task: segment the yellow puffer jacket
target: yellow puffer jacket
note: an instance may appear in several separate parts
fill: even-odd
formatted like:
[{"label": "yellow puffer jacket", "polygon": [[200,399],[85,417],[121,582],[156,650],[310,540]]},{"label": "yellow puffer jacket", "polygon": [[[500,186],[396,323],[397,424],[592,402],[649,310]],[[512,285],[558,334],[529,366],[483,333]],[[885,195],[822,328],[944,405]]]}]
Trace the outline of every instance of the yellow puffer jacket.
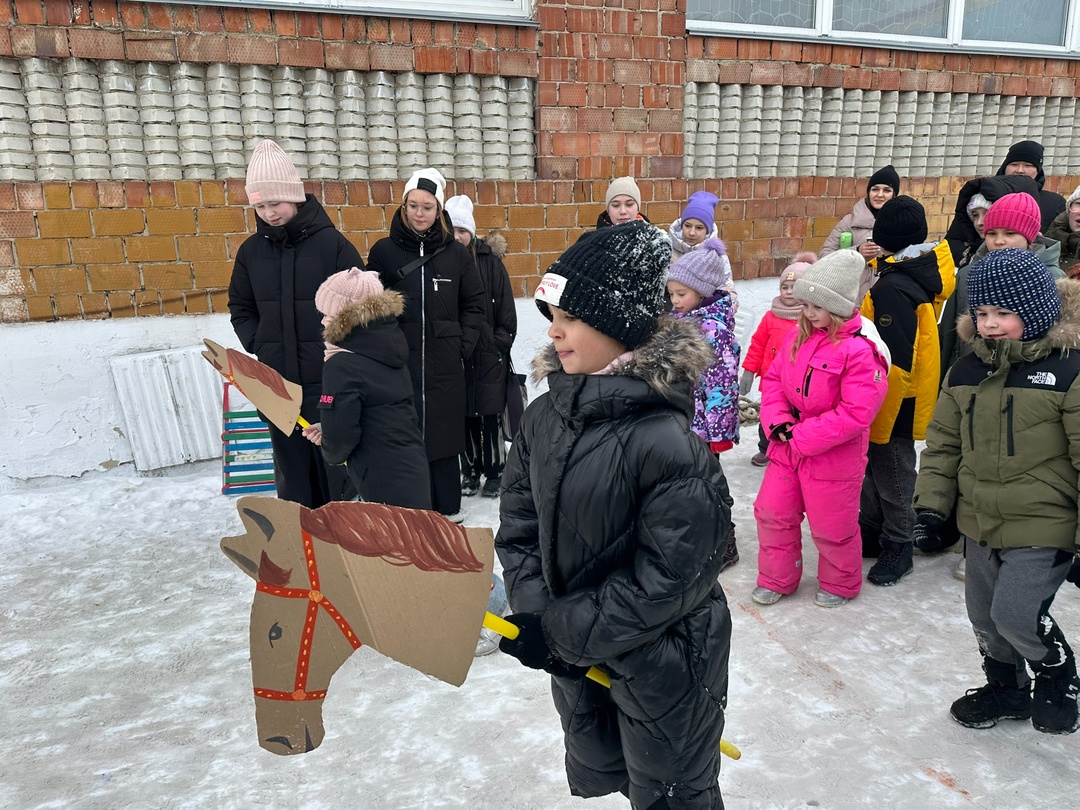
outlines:
[{"label": "yellow puffer jacket", "polygon": [[944,241],[930,246],[914,258],[900,259],[892,257],[877,261],[878,280],[864,299],[861,313],[873,322],[891,353],[887,397],[871,428],[870,441],[879,444],[887,443],[893,436],[918,440],[924,438],[938,394],[940,377],[940,355],[938,323],[942,307],[955,287],[955,267],[948,243]]}]

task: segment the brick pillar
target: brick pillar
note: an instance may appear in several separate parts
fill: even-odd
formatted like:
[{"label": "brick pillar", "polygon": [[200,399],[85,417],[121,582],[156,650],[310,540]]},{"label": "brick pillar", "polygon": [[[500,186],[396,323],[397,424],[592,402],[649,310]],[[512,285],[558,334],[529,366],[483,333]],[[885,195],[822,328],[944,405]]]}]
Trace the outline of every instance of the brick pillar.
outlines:
[{"label": "brick pillar", "polygon": [[641,0],[597,8],[563,0],[539,0],[537,10],[540,29],[537,99],[538,147],[537,178],[547,180],[600,180],[625,175],[651,179],[678,178],[682,173],[683,145],[682,112],[686,49],[685,0]]}]

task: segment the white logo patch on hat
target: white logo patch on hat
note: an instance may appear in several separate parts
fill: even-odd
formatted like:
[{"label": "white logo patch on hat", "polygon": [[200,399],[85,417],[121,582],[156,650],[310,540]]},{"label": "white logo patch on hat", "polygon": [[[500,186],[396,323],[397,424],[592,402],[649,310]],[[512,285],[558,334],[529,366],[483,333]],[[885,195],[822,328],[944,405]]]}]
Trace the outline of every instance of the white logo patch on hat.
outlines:
[{"label": "white logo patch on hat", "polygon": [[539,283],[534,293],[534,299],[543,301],[552,306],[559,306],[561,299],[567,280],[564,276],[549,272],[545,274]]}]

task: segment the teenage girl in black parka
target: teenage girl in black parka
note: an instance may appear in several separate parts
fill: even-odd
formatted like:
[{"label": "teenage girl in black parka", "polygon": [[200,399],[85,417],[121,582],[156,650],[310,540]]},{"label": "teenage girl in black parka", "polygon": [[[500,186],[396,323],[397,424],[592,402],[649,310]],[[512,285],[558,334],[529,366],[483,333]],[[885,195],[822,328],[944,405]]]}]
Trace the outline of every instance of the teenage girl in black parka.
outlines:
[{"label": "teenage girl in black parka", "polygon": [[[309,423],[317,423],[323,359],[322,321],[314,302],[316,290],[331,274],[353,267],[364,268],[359,252],[335,227],[315,196],[305,193],[299,173],[286,153],[274,141],[264,140],[255,148],[246,177],[246,194],[257,215],[256,232],[243,243],[237,253],[227,298],[233,326],[243,348],[287,379],[304,387],[301,414]],[[345,478],[342,468],[326,468],[318,448],[304,438],[298,426],[287,436],[271,424],[269,428],[274,457],[277,497],[315,509],[341,496]]]},{"label": "teenage girl in black parka", "polygon": [[378,273],[385,287],[401,293],[405,299],[404,313],[398,320],[409,344],[409,366],[414,389],[414,399],[424,436],[429,464],[433,509],[460,523],[461,496],[458,456],[465,450],[465,363],[477,345],[484,316],[484,291],[470,251],[454,239],[452,224],[444,209],[445,180],[434,168],[416,171],[406,184],[401,207],[393,215],[389,236],[372,245],[367,266]]}]

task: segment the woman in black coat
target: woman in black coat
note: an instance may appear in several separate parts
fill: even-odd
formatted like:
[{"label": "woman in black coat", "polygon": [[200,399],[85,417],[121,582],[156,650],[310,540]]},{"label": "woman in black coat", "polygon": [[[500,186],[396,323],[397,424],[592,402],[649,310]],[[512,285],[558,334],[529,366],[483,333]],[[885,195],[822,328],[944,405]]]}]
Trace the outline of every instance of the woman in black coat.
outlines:
[{"label": "woman in black coat", "polygon": [[[511,349],[517,332],[517,315],[509,277],[502,260],[508,250],[506,240],[498,231],[490,232],[484,240],[476,239],[472,200],[460,194],[447,200],[446,209],[452,221],[456,239],[468,248],[476,260],[484,292],[485,316],[477,346],[466,364],[466,449],[462,456],[462,495],[475,495],[478,489],[483,497],[498,497],[505,457],[505,445],[500,427],[500,418],[505,408]],[[480,476],[486,479],[480,490]]]},{"label": "woman in black coat", "polygon": [[[321,317],[315,306],[315,292],[332,273],[364,265],[358,251],[335,227],[314,195],[305,194],[301,177],[286,154],[275,142],[263,141],[255,148],[246,178],[246,193],[257,215],[256,231],[238,250],[227,295],[233,328],[244,349],[303,389],[301,414],[309,423],[317,423],[324,350]],[[318,448],[304,438],[299,427],[287,436],[271,424],[269,429],[274,456],[277,497],[315,509],[341,496],[346,477],[342,468],[327,468]]]},{"label": "woman in black coat", "polygon": [[435,169],[425,169],[415,172],[406,185],[402,204],[393,216],[389,236],[379,240],[369,251],[368,268],[378,272],[386,289],[398,291],[405,297],[405,310],[399,321],[409,346],[409,367],[413,383],[415,403],[423,431],[430,471],[433,509],[459,521],[461,497],[458,457],[465,449],[465,363],[478,343],[484,316],[484,292],[476,266],[468,249],[454,239],[452,225],[443,208],[445,181]]}]

